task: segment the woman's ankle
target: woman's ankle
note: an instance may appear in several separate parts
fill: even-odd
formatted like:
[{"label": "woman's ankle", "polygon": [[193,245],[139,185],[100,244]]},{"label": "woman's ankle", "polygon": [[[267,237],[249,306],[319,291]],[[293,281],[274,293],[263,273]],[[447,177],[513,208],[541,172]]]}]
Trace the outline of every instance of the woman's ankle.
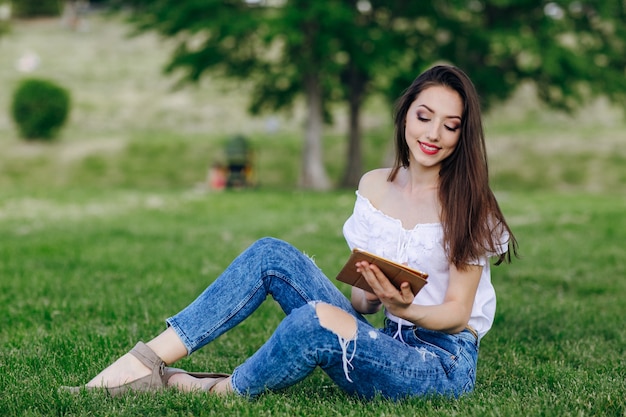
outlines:
[{"label": "woman's ankle", "polygon": [[168,327],[166,330],[145,344],[150,348],[168,365],[170,365],[189,354],[186,347],[172,327]]}]

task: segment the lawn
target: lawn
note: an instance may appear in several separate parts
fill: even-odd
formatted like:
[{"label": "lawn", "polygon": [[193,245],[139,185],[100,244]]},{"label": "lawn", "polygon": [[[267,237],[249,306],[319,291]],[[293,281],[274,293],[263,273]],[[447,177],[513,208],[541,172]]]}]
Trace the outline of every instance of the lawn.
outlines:
[{"label": "lawn", "polygon": [[[340,230],[355,201],[352,189],[317,193],[296,190],[302,114],[278,115],[279,130],[267,130],[267,119],[245,116],[245,87],[211,79],[191,88],[172,90],[173,81],[159,73],[169,46],[148,35],[127,40],[122,24],[92,15],[88,32],[71,32],[54,21],[18,22],[0,42],[0,109],[7,109],[12,88],[24,74],[16,72],[13,63],[26,51],[37,51],[42,63],[33,75],[50,77],[71,87],[74,103],[71,120],[56,142],[49,144],[21,142],[5,112],[0,112],[0,408],[6,416],[162,415],[315,416],[626,416],[626,364],[623,295],[626,289],[626,155],[622,114],[602,102],[594,102],[577,114],[566,116],[545,110],[521,91],[517,99],[493,109],[486,117],[493,186],[520,243],[522,258],[492,271],[499,302],[493,330],[482,340],[476,392],[459,400],[417,399],[394,403],[384,401],[362,402],[343,395],[321,371],[284,392],[266,394],[256,401],[172,392],[130,395],[114,399],[93,393],[75,397],[56,390],[61,385],[82,384],[140,340],[146,340],[164,329],[164,319],[189,303],[238,253],[259,237],[271,235],[287,240],[315,258],[318,265],[333,279],[348,253]],[[283,313],[270,300],[244,324],[178,364],[193,370],[230,371],[259,347],[280,321]],[[220,154],[224,140],[234,133],[245,133],[254,145],[258,188],[233,192],[209,192],[204,184],[207,168]],[[388,153],[389,124],[387,109],[374,99],[365,110],[365,167],[379,167]],[[332,179],[340,178],[344,145],[341,116],[336,126],[327,128],[325,139],[326,162]]]},{"label": "lawn", "polygon": [[[259,237],[270,235],[285,239],[316,258],[318,265],[332,278],[348,253],[339,228],[352,209],[352,192],[312,193],[265,191],[202,193],[195,191],[93,191],[80,190],[3,195],[0,211],[1,258],[0,271],[0,367],[0,407],[6,415],[281,415],[343,415],[366,416],[397,415],[549,415],[553,416],[624,415],[626,333],[623,324],[625,280],[626,199],[622,196],[590,197],[578,194],[508,194],[500,199],[521,242],[523,259],[494,269],[494,281],[500,300],[494,328],[482,341],[476,393],[460,400],[411,400],[395,404],[383,401],[359,402],[344,395],[320,372],[285,392],[265,395],[256,401],[169,392],[112,399],[95,393],[77,397],[57,393],[58,385],[83,383],[141,339],[146,340],[164,328],[164,319],[187,304],[245,247]],[[260,346],[283,316],[271,300],[242,326],[178,364],[194,370],[229,371]]]}]

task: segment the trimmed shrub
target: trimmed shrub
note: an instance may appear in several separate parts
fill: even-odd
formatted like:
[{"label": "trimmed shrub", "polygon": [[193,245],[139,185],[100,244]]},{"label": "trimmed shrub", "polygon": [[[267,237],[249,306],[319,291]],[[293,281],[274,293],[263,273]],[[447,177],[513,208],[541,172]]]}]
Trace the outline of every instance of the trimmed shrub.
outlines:
[{"label": "trimmed shrub", "polygon": [[19,85],[14,94],[11,108],[13,118],[22,137],[26,139],[52,139],[65,122],[69,113],[70,103],[70,95],[67,89],[47,80],[33,78],[24,80]]}]

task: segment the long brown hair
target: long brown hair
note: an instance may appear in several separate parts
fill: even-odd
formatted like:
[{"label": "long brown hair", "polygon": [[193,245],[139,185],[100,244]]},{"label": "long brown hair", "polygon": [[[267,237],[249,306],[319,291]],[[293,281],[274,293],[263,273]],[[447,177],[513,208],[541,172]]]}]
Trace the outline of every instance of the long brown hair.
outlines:
[{"label": "long brown hair", "polygon": [[395,109],[395,138],[396,152],[394,165],[387,181],[393,181],[400,169],[408,167],[410,162],[409,151],[405,136],[405,123],[408,109],[422,91],[433,86],[444,86],[457,92],[463,100],[463,111],[459,141],[453,153],[442,162],[439,174],[439,186],[438,195],[442,207],[441,216],[445,245],[450,260],[456,267],[461,269],[469,263],[488,253],[495,254],[499,252],[500,240],[503,233],[509,233],[509,251],[500,255],[496,265],[504,261],[511,262],[511,250],[517,256],[517,242],[507,223],[489,186],[488,166],[479,98],[474,86],[468,76],[461,69],[447,65],[438,65],[420,74],[398,100]]}]

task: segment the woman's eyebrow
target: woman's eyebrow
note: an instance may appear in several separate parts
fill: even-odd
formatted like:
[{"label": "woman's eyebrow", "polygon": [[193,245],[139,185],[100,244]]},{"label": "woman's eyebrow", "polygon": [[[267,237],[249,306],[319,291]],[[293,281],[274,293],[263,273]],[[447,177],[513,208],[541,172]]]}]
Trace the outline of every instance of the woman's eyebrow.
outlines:
[{"label": "woman's eyebrow", "polygon": [[[447,116],[444,116],[444,118],[449,119],[454,118],[459,120],[463,120],[462,119],[460,116],[456,115],[451,115]],[[433,110],[425,104],[419,104],[418,107],[423,107],[432,113],[435,113],[435,111]]]}]

